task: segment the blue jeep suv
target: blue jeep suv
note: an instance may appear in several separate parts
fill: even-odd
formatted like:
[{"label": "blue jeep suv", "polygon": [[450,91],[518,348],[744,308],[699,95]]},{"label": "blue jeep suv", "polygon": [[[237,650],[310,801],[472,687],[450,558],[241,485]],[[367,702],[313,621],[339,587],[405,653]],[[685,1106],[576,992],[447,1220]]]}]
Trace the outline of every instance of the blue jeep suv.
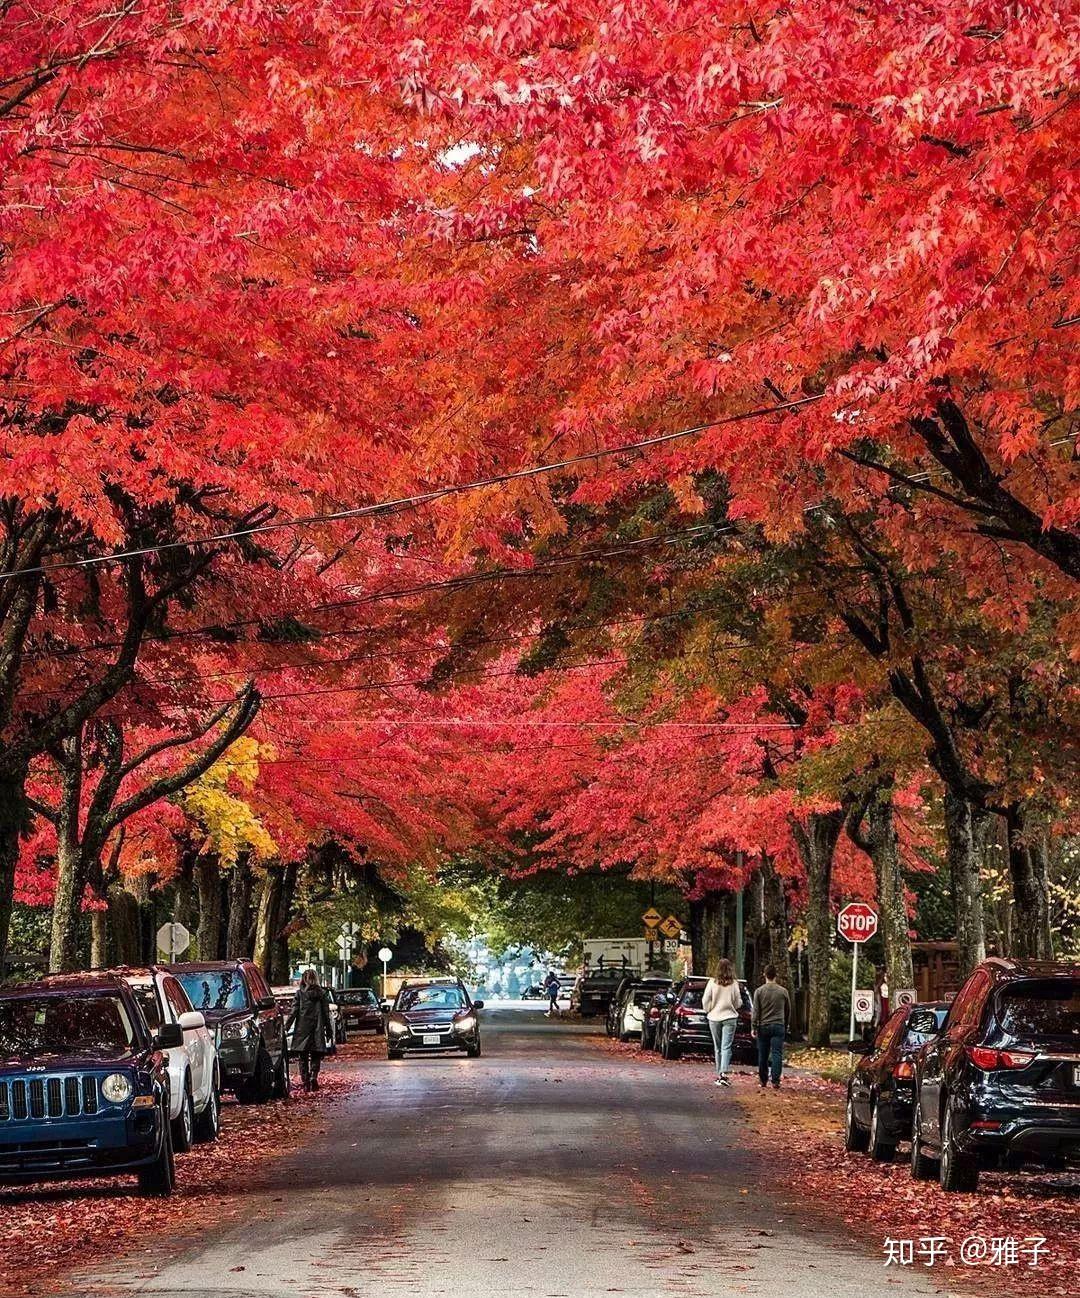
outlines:
[{"label": "blue jeep suv", "polygon": [[109,974],[60,976],[0,990],[0,1183],[135,1173],[143,1194],[169,1195],[175,1183],[169,1113],[168,1072],[161,1050],[181,1043],[170,1038],[180,1031],[171,1025],[153,1037],[127,983]]}]

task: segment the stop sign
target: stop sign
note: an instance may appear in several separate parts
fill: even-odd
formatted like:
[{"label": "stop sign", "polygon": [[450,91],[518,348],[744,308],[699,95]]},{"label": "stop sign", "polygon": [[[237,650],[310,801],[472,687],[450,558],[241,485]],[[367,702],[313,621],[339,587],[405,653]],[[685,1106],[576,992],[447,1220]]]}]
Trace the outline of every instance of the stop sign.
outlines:
[{"label": "stop sign", "polygon": [[866,942],[876,934],[878,926],[878,914],[869,904],[862,902],[855,902],[847,905],[839,912],[837,924],[839,934],[849,942]]}]

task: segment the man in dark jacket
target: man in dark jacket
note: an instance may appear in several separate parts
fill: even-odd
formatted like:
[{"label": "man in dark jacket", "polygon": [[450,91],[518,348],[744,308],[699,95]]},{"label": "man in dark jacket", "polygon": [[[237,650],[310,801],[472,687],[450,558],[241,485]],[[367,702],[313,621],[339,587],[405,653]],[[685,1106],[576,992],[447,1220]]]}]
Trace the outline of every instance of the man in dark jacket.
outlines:
[{"label": "man in dark jacket", "polygon": [[317,1091],[322,1057],[326,1052],[330,1034],[330,1012],[327,994],[320,984],[314,970],[308,969],[303,973],[286,1027],[292,1030],[291,1052],[299,1057],[301,1082],[306,1091]]},{"label": "man in dark jacket", "polygon": [[770,1073],[773,1089],[779,1089],[783,1062],[783,1044],[790,1015],[790,1001],[786,989],[776,981],[777,968],[771,963],[765,967],[765,983],[754,992],[752,1010],[752,1032],[757,1040],[760,1090],[765,1091]]}]

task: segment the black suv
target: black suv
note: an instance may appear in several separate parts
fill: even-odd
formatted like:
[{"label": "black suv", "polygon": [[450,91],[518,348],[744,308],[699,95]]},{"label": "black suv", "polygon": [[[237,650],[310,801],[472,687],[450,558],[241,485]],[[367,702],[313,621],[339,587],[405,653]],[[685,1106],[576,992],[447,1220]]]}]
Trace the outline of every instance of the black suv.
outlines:
[{"label": "black suv", "polygon": [[[906,1140],[911,1130],[914,1068],[913,1056],[940,1028],[948,1011],[948,1003],[944,1001],[900,1008],[892,1013],[872,1041],[854,1040],[847,1045],[851,1054],[862,1056],[848,1082],[845,1118],[845,1148],[850,1151],[867,1151],[875,1161],[891,1161],[900,1140]],[[918,1018],[914,1027],[911,1020],[917,1013]]]},{"label": "black suv", "polygon": [[470,1057],[481,1056],[481,1044],[478,1015],[485,1003],[481,1000],[473,1001],[463,983],[455,979],[430,979],[403,983],[387,1013],[386,1027],[388,1059],[402,1059],[406,1053],[426,1053],[449,1050],[464,1051]]},{"label": "black suv", "polygon": [[[951,1191],[974,1191],[981,1169],[1033,1163],[1044,1168],[1080,1162],[1080,964],[1021,961],[993,958],[980,965],[960,988],[941,1029],[915,1056],[915,1098],[912,1123],[912,1176],[925,1180],[938,1173],[942,1187]],[[911,1027],[933,1031],[932,1019],[918,1011],[911,1016]]]},{"label": "black suv", "polygon": [[203,1013],[207,1024],[215,1033],[223,1086],[233,1091],[240,1103],[260,1103],[289,1095],[289,1070],[285,1023],[288,1014],[279,1005],[258,968],[249,960],[233,960],[175,964],[168,967],[182,985],[195,1010]]}]

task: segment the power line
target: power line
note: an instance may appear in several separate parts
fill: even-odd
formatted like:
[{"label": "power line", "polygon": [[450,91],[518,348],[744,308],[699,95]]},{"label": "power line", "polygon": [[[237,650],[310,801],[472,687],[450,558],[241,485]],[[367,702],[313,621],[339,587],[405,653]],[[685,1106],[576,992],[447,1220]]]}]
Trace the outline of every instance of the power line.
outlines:
[{"label": "power line", "polygon": [[342,510],[278,520],[200,537],[179,539],[154,545],[113,551],[106,554],[0,572],[0,580],[97,566],[179,549],[198,548],[294,528],[396,513],[451,496],[556,472],[616,455],[647,449],[697,435],[715,428],[800,408],[823,399],[826,394],[822,393],[767,407],[760,407],[682,429],[631,442],[466,482],[443,485],[420,493]]}]

